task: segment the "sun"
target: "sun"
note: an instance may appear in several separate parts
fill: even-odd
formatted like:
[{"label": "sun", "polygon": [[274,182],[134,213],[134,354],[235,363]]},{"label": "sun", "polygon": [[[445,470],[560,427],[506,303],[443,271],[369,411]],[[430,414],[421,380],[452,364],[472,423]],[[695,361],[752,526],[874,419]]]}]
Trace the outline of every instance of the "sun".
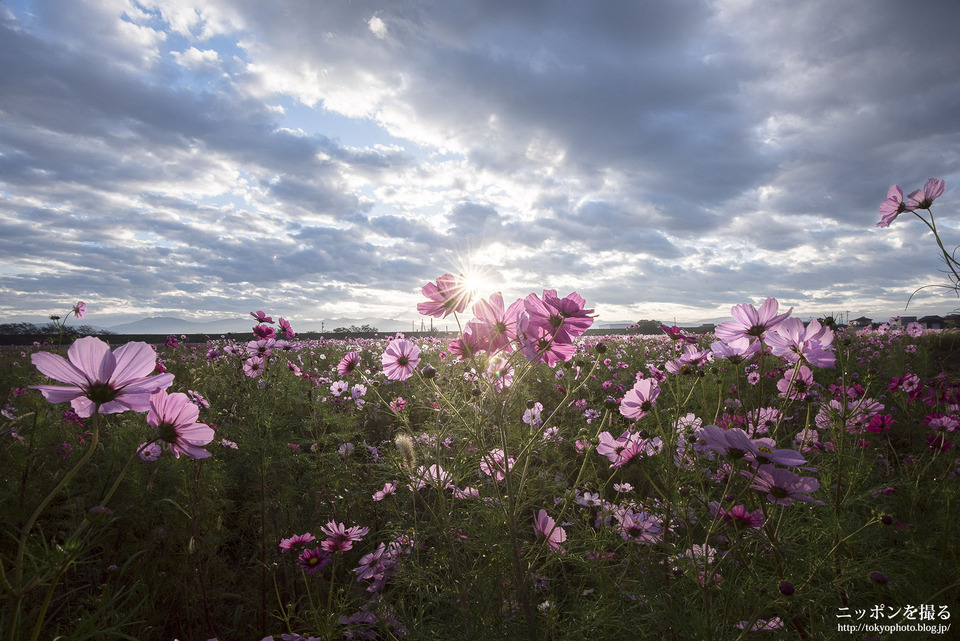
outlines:
[{"label": "sun", "polygon": [[500,289],[491,269],[485,266],[479,266],[473,265],[462,270],[461,273],[462,282],[466,288],[474,293],[473,299],[486,298]]}]

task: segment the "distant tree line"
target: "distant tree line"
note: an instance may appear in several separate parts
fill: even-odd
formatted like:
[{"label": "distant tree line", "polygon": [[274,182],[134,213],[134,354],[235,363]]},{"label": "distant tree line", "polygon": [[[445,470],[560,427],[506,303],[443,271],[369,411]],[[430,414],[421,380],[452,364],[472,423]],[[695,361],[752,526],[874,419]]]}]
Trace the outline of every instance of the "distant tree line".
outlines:
[{"label": "distant tree line", "polygon": [[[59,336],[61,330],[59,324],[52,322],[38,325],[33,323],[21,322],[17,323],[0,323],[0,335],[5,336]],[[110,331],[96,328],[86,325],[63,327],[62,332],[64,339],[70,339],[82,336],[95,335],[111,335]]]},{"label": "distant tree line", "polygon": [[338,327],[333,329],[331,333],[377,333],[379,329],[368,324],[365,324],[360,326],[355,325],[351,325],[348,327]]}]

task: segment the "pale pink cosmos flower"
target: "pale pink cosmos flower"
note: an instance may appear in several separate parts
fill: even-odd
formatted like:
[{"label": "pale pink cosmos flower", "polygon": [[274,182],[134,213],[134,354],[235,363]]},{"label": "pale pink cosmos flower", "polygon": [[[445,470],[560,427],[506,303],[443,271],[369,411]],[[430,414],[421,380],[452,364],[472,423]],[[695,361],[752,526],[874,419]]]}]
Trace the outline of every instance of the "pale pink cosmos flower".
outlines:
[{"label": "pale pink cosmos flower", "polygon": [[420,361],[419,356],[419,348],[413,343],[405,339],[395,339],[390,342],[382,356],[382,364],[384,373],[388,379],[402,381],[410,377],[416,369]]},{"label": "pale pink cosmos flower", "polygon": [[253,378],[258,377],[266,367],[264,359],[258,356],[252,356],[244,362],[243,370],[246,376]]},{"label": "pale pink cosmos flower", "polygon": [[160,456],[162,452],[162,448],[156,443],[142,443],[138,449],[141,460],[148,462],[156,461]]},{"label": "pale pink cosmos flower", "polygon": [[657,382],[653,379],[644,378],[636,382],[631,390],[626,393],[620,404],[620,413],[624,416],[631,419],[639,419],[646,415],[653,407],[660,392]]},{"label": "pale pink cosmos flower", "polygon": [[792,504],[794,500],[811,503],[817,505],[826,505],[823,501],[813,499],[808,494],[815,491],[819,488],[819,481],[812,477],[801,477],[788,470],[777,468],[771,464],[765,464],[753,471],[741,470],[741,474],[749,478],[751,482],[750,488],[766,494],[766,497],[771,503],[788,506]]},{"label": "pale pink cosmos flower", "polygon": [[734,364],[738,364],[746,361],[750,359],[759,352],[761,345],[759,341],[751,341],[748,337],[744,336],[728,342],[716,341],[711,344],[711,350],[715,358],[727,359]]},{"label": "pale pink cosmos flower", "polygon": [[458,278],[448,273],[438,278],[436,282],[427,283],[421,290],[424,296],[428,298],[429,302],[417,303],[417,309],[420,314],[436,317],[445,317],[452,313],[462,313],[468,306],[475,293],[466,285],[462,275]]},{"label": "pale pink cosmos flower", "polygon": [[486,351],[493,352],[501,350],[516,338],[517,316],[524,308],[524,303],[522,299],[518,299],[505,309],[503,298],[499,291],[490,296],[489,300],[482,299],[476,302],[472,309],[476,319],[471,322],[477,343]]},{"label": "pale pink cosmos flower", "polygon": [[492,384],[497,391],[501,391],[512,384],[514,372],[513,367],[509,364],[509,359],[499,354],[490,357],[485,376]]},{"label": "pale pink cosmos flower", "polygon": [[68,386],[36,385],[29,387],[39,390],[47,401],[54,403],[70,402],[73,410],[82,418],[90,417],[97,408],[100,414],[118,413],[128,410],[143,412],[149,410],[151,394],[171,386],[174,376],[168,373],[151,376],[156,367],[156,354],[150,346],[141,342],[126,343],[112,353],[108,344],[96,337],[84,337],[75,341],[68,349],[67,359],[51,353],[41,352],[32,354],[31,360],[41,373],[56,380],[69,384]]},{"label": "pale pink cosmos flower", "polygon": [[557,526],[554,520],[547,514],[546,510],[542,509],[538,513],[535,520],[534,528],[537,535],[545,537],[550,548],[555,552],[563,553],[564,551],[560,544],[566,541],[567,536],[564,528]]},{"label": "pale pink cosmos flower", "polygon": [[76,319],[83,319],[86,314],[86,304],[82,301],[78,301],[74,306],[72,310]]},{"label": "pale pink cosmos flower", "polygon": [[743,337],[764,337],[768,331],[772,330],[792,313],[792,307],[786,313],[778,315],[779,302],[775,299],[767,297],[758,311],[752,304],[744,304],[736,305],[731,308],[731,314],[734,320],[724,322],[716,327],[715,334],[721,340],[728,343]]},{"label": "pale pink cosmos flower", "polygon": [[711,359],[713,354],[711,351],[701,350],[698,345],[692,344],[688,344],[684,346],[684,351],[681,356],[666,363],[664,368],[668,373],[675,374],[686,373],[696,369],[703,365]]},{"label": "pale pink cosmos flower", "polygon": [[343,356],[338,365],[337,368],[338,375],[342,377],[351,375],[360,363],[361,357],[359,353],[355,351],[352,351]]},{"label": "pale pink cosmos flower", "polygon": [[910,193],[907,198],[907,207],[909,210],[922,209],[929,209],[936,198],[943,194],[945,187],[945,180],[930,178],[926,182],[923,188]]},{"label": "pale pink cosmos flower", "polygon": [[209,444],[215,436],[214,430],[205,424],[197,422],[199,415],[199,408],[183,393],[168,394],[164,389],[149,396],[149,409],[146,420],[148,424],[158,428],[158,437],[167,444],[169,449],[178,459],[181,453],[196,459],[206,458],[212,455],[201,446]]},{"label": "pale pink cosmos flower", "polygon": [[383,488],[372,495],[372,500],[378,502],[383,500],[390,495],[395,494],[398,485],[397,481],[386,482]]},{"label": "pale pink cosmos flower", "polygon": [[913,210],[904,202],[902,188],[898,185],[893,185],[889,187],[887,197],[880,206],[879,211],[881,215],[881,219],[876,225],[877,227],[886,228],[902,213]]},{"label": "pale pink cosmos flower", "polygon": [[641,544],[654,544],[660,539],[662,528],[660,519],[642,510],[636,511],[625,509],[614,514],[619,522],[622,539]]},{"label": "pale pink cosmos flower", "polygon": [[801,360],[815,367],[828,368],[834,367],[835,357],[832,348],[834,333],[828,326],[822,326],[816,319],[812,320],[805,326],[799,318],[788,318],[779,323],[767,336],[767,343],[771,348],[773,354],[781,357],[790,362],[795,363]]},{"label": "pale pink cosmos flower", "polygon": [[497,448],[492,450],[481,458],[480,468],[486,475],[492,477],[495,481],[500,482],[505,479],[505,473],[511,471],[516,459],[512,456],[506,456],[505,452],[501,449]]},{"label": "pale pink cosmos flower", "polygon": [[814,382],[812,371],[805,365],[799,366],[801,367],[786,371],[783,378],[778,381],[777,385],[780,397],[787,398],[792,400],[805,399],[808,395],[813,386]]}]

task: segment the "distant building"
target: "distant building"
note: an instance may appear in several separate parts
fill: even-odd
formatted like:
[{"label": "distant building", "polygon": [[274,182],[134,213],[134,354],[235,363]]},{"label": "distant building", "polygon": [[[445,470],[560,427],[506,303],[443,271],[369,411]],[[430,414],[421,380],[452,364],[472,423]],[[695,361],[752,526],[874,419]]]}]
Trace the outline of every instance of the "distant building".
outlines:
[{"label": "distant building", "polygon": [[945,322],[943,317],[936,315],[929,315],[921,318],[917,321],[926,329],[945,329]]},{"label": "distant building", "polygon": [[872,324],[872,319],[865,317],[861,317],[850,321],[849,325],[853,327],[870,327]]}]

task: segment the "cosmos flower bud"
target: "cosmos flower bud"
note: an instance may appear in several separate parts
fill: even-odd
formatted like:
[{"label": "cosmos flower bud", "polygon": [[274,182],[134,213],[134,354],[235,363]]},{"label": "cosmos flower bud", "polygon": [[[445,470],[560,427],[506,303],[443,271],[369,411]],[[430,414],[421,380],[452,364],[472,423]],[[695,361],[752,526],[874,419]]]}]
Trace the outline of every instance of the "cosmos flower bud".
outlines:
[{"label": "cosmos flower bud", "polygon": [[795,588],[793,584],[790,581],[784,580],[779,583],[779,590],[782,594],[786,596],[790,596],[794,594]]},{"label": "cosmos flower bud", "polygon": [[869,573],[869,578],[876,583],[882,585],[886,584],[888,581],[887,577],[884,573],[877,571],[873,571]]}]

